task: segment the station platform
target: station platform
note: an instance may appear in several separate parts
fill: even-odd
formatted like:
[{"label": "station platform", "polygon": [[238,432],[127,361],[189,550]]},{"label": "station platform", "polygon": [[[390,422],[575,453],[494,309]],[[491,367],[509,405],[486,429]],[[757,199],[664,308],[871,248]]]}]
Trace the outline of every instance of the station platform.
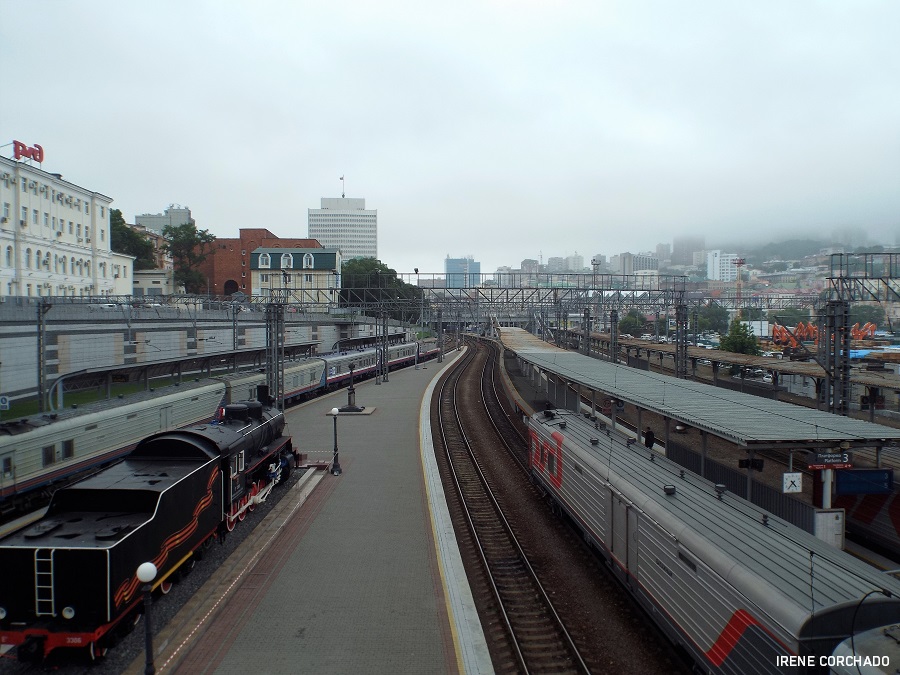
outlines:
[{"label": "station platform", "polygon": [[[367,407],[365,414],[340,414],[336,420],[341,475],[309,470],[234,554],[169,625],[154,637],[156,672],[185,673],[419,673],[493,673],[490,657],[465,574],[434,459],[430,422],[430,399],[440,373],[460,355],[453,351],[440,363],[434,361],[389,374],[389,383],[364,382],[356,386],[356,405]],[[287,422],[295,444],[314,465],[330,462],[334,445],[334,419],[328,411],[348,403],[345,388],[287,411]],[[144,657],[131,663],[128,673],[143,673]]]}]

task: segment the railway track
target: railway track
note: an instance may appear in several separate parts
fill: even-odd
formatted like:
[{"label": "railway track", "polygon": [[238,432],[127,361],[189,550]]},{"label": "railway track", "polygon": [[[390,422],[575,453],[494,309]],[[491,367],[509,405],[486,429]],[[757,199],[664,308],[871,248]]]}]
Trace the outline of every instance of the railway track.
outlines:
[{"label": "railway track", "polygon": [[[439,411],[443,445],[447,459],[446,468],[459,498],[452,507],[453,517],[465,520],[469,536],[461,543],[483,564],[484,581],[476,586],[476,592],[489,593],[492,597],[481,602],[488,616],[481,618],[486,627],[495,667],[498,672],[535,672],[578,673],[590,671],[538,577],[497,500],[474,452],[460,412],[459,398],[465,396],[460,379],[468,368],[477,368],[478,351],[470,350],[463,365],[457,369],[443,382],[440,393]],[[487,407],[487,396],[481,396]]]}]

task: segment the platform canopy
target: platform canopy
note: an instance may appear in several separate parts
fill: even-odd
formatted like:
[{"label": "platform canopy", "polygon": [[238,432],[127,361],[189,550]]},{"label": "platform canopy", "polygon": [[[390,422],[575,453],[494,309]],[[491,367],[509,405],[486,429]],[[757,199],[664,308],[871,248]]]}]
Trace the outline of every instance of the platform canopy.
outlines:
[{"label": "platform canopy", "polygon": [[838,446],[845,443],[855,447],[894,445],[900,441],[900,429],[880,425],[813,409],[733,391],[690,380],[682,379],[598,360],[580,353],[560,349],[521,329],[503,328],[500,333],[503,344],[525,362],[568,381],[723,438],[742,446],[766,447],[815,446]]}]

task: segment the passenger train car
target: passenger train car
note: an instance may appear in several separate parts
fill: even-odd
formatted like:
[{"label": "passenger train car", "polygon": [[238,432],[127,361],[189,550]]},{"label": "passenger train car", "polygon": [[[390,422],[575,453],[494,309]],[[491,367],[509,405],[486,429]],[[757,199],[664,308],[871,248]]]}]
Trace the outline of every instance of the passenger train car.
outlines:
[{"label": "passenger train car", "polygon": [[222,536],[288,477],[298,460],[289,436],[284,435],[284,413],[264,404],[270,398],[265,390],[257,400],[228,404],[222,423],[158,433],[143,439],[124,460],[55,493],[44,518],[0,540],[0,565],[6,583],[0,584],[0,644],[16,646],[19,660],[39,661],[58,648],[85,648],[93,658],[102,654],[136,623],[141,607],[141,585],[136,571],[143,562],[152,562],[158,571],[153,586],[166,593],[177,576],[188,570],[217,536]]},{"label": "passenger train car", "polygon": [[[265,383],[265,373],[259,370],[209,378],[166,388],[162,391],[141,393],[127,398],[95,403],[81,408],[0,425],[0,513],[23,511],[46,500],[60,484],[122,458],[143,438],[153,433],[210,420],[230,402],[254,397],[257,386]],[[354,378],[360,380],[374,375],[382,351],[369,348],[317,356],[285,363],[284,378],[285,402],[289,405],[348,383],[350,378],[350,364],[354,364]],[[389,368],[394,369],[433,358],[440,352],[434,340],[389,345]]]},{"label": "passenger train car", "polygon": [[894,672],[900,662],[900,581],[881,572],[688,471],[599,422],[572,412],[559,410],[533,414],[529,419],[529,469],[535,481],[583,533],[585,540],[601,553],[614,573],[667,635],[690,655],[700,673],[857,673]]}]

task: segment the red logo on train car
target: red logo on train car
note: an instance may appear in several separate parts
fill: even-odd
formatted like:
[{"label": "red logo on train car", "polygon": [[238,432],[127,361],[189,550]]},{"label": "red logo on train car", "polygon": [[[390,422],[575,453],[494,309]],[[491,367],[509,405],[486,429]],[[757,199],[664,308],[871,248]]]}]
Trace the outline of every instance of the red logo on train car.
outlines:
[{"label": "red logo on train car", "polygon": [[35,144],[34,147],[30,147],[18,141],[13,141],[14,157],[17,160],[24,158],[31,159],[39,163],[42,163],[44,159],[44,152],[42,146]]},{"label": "red logo on train car", "polygon": [[558,489],[561,487],[563,466],[562,455],[563,435],[557,431],[551,434],[551,438],[555,443],[542,440],[535,431],[531,429],[530,433],[531,441],[531,464],[545,474],[552,485]]}]

